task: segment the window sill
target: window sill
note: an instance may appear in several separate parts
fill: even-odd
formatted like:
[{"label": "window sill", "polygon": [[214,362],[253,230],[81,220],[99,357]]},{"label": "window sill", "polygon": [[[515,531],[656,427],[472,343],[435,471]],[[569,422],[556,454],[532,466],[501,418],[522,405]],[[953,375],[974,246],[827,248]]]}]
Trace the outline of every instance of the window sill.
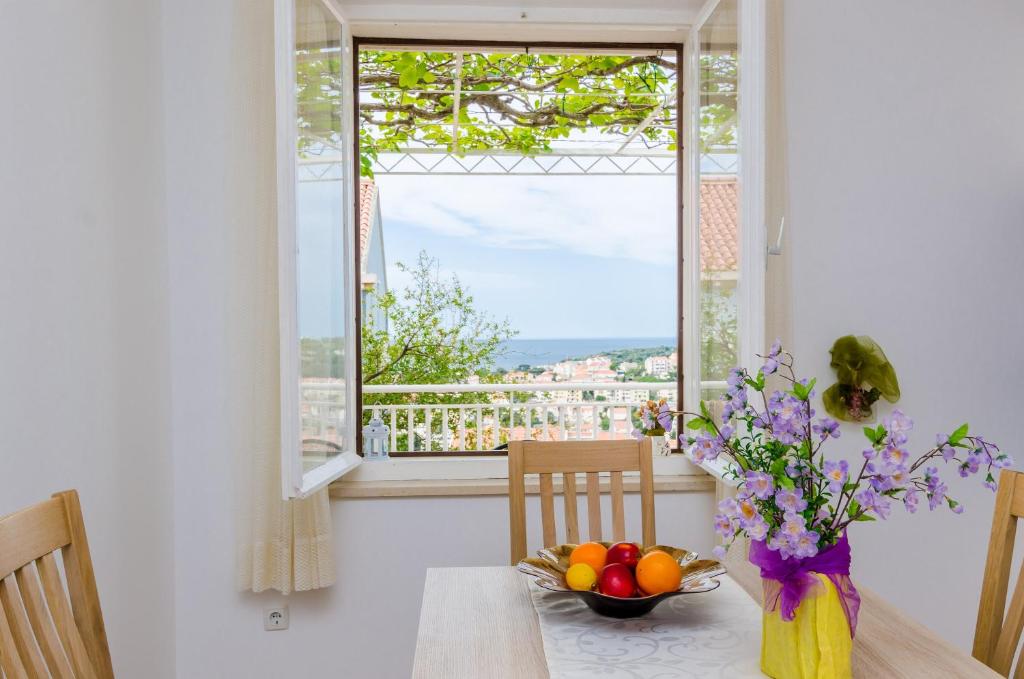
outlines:
[{"label": "window sill", "polygon": [[[330,486],[331,499],[388,497],[486,496],[507,494],[507,459],[503,457],[469,457],[465,458],[408,458],[366,463]],[[654,457],[655,490],[659,492],[713,492],[716,480],[680,455]],[[639,492],[639,481],[637,473],[624,473],[624,491]],[[534,494],[539,493],[537,479],[527,479],[527,493]],[[556,476],[554,485],[557,491],[561,491],[561,479]],[[602,490],[607,491],[608,479],[602,479]],[[579,483],[580,492],[585,492],[585,483]]]}]

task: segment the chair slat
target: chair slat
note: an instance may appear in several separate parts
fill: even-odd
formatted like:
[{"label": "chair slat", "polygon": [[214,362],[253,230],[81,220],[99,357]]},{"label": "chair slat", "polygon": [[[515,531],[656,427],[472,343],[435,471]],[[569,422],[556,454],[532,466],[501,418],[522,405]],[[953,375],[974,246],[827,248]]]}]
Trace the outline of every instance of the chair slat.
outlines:
[{"label": "chair slat", "polygon": [[5,605],[0,599],[0,667],[7,679],[29,679],[20,657],[7,618]]},{"label": "chair slat", "polygon": [[540,481],[539,483],[541,506],[543,533],[543,546],[548,547],[557,545],[554,512],[553,482],[552,475],[548,473],[540,474]]},{"label": "chair slat", "polygon": [[644,437],[640,445],[639,463],[640,467],[640,487],[643,547],[653,546],[657,544],[655,529],[654,483],[653,470],[653,459],[652,438]]},{"label": "chair slat", "polygon": [[612,518],[612,531],[613,541],[617,542],[621,542],[625,540],[625,519],[624,504],[623,481],[622,472],[611,472],[610,477],[610,487]]},{"label": "chair slat", "polygon": [[74,679],[74,675],[60,642],[47,609],[36,571],[33,563],[16,571],[16,578],[28,616],[37,640],[51,674],[56,679]]},{"label": "chair slat", "polygon": [[1000,476],[993,514],[993,519],[979,605],[972,655],[991,668],[1002,625],[1008,589],[1017,519],[1012,513],[1018,474],[1009,470],[1003,470]]},{"label": "chair slat", "polygon": [[0,601],[4,607],[15,645],[21,658],[27,674],[30,679],[47,679],[49,675],[44,659],[36,643],[33,631],[26,614],[16,582],[16,576],[12,574],[0,580]]},{"label": "chair slat", "polygon": [[1007,610],[992,658],[991,668],[1008,677],[1024,624],[1024,581],[1020,578],[1024,573],[1023,567],[1021,573],[1018,577],[1014,592]]},{"label": "chair slat", "polygon": [[114,679],[113,671],[105,629],[81,507],[77,493],[72,490],[54,495],[63,498],[71,542],[61,549],[70,600],[75,621],[96,673],[102,679]]},{"label": "chair slat", "polygon": [[563,474],[563,491],[564,513],[566,532],[566,543],[579,544],[579,533],[578,512],[576,478],[575,472]]},{"label": "chair slat", "polygon": [[527,556],[526,513],[526,506],[525,477],[523,471],[523,454],[521,442],[510,442],[508,458],[510,533],[510,551],[512,565],[516,564]]},{"label": "chair slat", "polygon": [[600,496],[600,481],[598,472],[587,472],[587,478],[588,533],[590,541],[602,541],[602,536]]},{"label": "chair slat", "polygon": [[37,559],[36,564],[50,613],[62,645],[78,679],[95,679],[96,675],[68,604],[55,559],[51,553]]}]

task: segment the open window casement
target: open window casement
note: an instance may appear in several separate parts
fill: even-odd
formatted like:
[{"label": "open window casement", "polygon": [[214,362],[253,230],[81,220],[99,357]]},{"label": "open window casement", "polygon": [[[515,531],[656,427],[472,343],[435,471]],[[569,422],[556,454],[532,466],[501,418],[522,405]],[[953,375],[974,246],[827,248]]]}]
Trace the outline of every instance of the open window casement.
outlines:
[{"label": "open window casement", "polygon": [[278,274],[280,318],[281,452],[282,488],[284,498],[304,497],[358,466],[362,462],[356,451],[356,431],[359,421],[354,380],[356,375],[354,237],[354,174],[357,170],[349,132],[352,128],[351,43],[347,25],[329,4],[321,0],[275,0],[275,42]]},{"label": "open window casement", "polygon": [[[765,353],[765,280],[767,255],[765,221],[765,101],[766,9],[764,0],[709,0],[699,13],[690,33],[687,70],[688,171],[687,252],[692,253],[684,263],[687,286],[685,331],[690,346],[700,350],[686,352],[686,374],[691,377],[685,383],[686,403],[695,405],[699,399],[708,401],[714,414],[718,413],[730,368],[741,365],[755,372],[761,365],[756,355]],[[711,462],[703,466],[720,477],[722,470]]]}]

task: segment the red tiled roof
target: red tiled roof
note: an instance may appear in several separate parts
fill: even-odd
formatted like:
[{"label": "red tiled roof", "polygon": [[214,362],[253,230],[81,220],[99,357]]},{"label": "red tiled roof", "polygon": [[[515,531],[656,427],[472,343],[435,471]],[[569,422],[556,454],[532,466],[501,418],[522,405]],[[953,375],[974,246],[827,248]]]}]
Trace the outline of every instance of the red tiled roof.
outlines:
[{"label": "red tiled roof", "polygon": [[360,202],[359,227],[360,243],[359,241],[361,263],[364,270],[367,260],[375,210],[375,201],[378,190],[372,179],[364,178],[360,180]]},{"label": "red tiled roof", "polygon": [[734,271],[738,270],[738,190],[736,177],[722,177],[720,178],[702,178],[700,185],[700,243],[701,267],[703,271],[719,272]]}]

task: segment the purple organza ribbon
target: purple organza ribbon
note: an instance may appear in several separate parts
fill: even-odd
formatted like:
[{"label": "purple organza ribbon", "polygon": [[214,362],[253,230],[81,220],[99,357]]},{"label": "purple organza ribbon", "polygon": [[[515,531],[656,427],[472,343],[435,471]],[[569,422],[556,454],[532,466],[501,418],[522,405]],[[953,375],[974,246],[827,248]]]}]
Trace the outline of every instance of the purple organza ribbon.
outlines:
[{"label": "purple organza ribbon", "polygon": [[850,548],[845,533],[836,544],[820,552],[817,556],[801,559],[793,558],[783,559],[778,551],[770,550],[764,541],[751,541],[749,553],[749,561],[760,568],[764,584],[764,608],[769,612],[779,609],[782,620],[792,621],[799,604],[822,584],[812,573],[826,575],[835,586],[850,627],[851,637],[855,635],[860,598],[849,577],[851,559]]}]

